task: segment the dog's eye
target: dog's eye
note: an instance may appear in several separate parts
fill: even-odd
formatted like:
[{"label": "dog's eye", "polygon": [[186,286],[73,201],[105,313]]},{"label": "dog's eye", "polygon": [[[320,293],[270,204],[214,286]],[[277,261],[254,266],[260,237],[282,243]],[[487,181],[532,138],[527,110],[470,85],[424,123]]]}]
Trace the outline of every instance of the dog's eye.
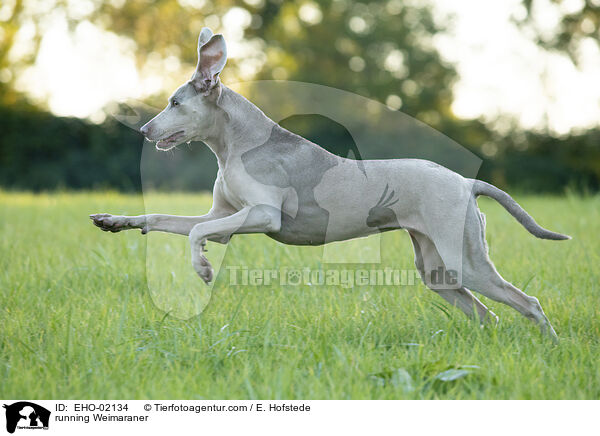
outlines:
[{"label": "dog's eye", "polygon": [[176,100],[172,100],[172,106],[176,107],[179,106],[180,103]]}]

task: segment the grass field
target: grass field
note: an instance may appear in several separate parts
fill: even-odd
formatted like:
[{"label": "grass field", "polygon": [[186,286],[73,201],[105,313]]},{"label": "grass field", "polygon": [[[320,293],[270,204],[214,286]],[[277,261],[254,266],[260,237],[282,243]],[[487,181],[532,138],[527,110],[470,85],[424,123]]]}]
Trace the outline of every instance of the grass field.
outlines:
[{"label": "grass field", "polygon": [[[181,398],[192,399],[598,399],[600,395],[599,355],[600,197],[518,197],[522,205],[545,227],[574,236],[572,241],[556,242],[534,239],[495,203],[482,198],[479,205],[487,215],[490,255],[504,277],[538,298],[560,337],[559,346],[543,339],[535,326],[507,306],[484,300],[500,317],[499,327],[482,329],[422,285],[341,287],[337,286],[230,286],[226,269],[218,276],[210,302],[202,314],[183,321],[156,308],[146,282],[146,243],[151,240],[153,261],[167,268],[179,264],[194,277],[183,249],[187,239],[177,235],[142,235],[137,231],[105,234],[91,224],[88,213],[144,214],[143,197],[106,193],[32,195],[0,193],[0,398],[65,399]],[[301,265],[319,269],[322,249],[284,246],[261,235],[236,236],[226,251],[224,264],[266,268]],[[384,234],[381,253],[386,266],[410,270],[414,268],[409,238],[403,231]],[[151,212],[204,213],[210,205],[210,196],[162,195],[154,198]],[[206,295],[206,286],[195,277],[186,291]],[[219,249],[209,243],[208,258]],[[163,250],[172,242],[179,248]]]}]

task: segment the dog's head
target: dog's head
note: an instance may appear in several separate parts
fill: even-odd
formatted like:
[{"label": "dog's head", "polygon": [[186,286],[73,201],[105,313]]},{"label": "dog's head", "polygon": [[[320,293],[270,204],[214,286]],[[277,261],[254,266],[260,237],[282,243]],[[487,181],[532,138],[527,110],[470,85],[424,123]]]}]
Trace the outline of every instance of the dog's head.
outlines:
[{"label": "dog's head", "polygon": [[226,63],[227,55],[225,40],[221,34],[214,35],[210,29],[203,27],[198,40],[198,63],[192,78],[173,93],[166,108],[141,128],[140,132],[148,139],[156,142],[156,147],[160,150],[168,150],[182,143],[197,139],[203,140],[211,135],[211,131],[215,129],[215,119],[219,113],[217,106],[221,91],[219,76]]}]

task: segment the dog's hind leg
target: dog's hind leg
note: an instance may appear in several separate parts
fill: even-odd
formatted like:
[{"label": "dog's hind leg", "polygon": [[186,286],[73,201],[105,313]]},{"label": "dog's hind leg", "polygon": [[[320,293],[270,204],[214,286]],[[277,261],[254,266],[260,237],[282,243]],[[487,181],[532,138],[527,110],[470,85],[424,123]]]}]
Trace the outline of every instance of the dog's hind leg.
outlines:
[{"label": "dog's hind leg", "polygon": [[[478,317],[483,322],[498,322],[498,317],[491,311],[465,287],[460,287],[452,289],[431,289],[452,305],[462,310],[468,316],[472,318]],[[415,264],[423,281],[426,285],[431,282],[431,272],[444,265],[434,245],[426,236],[414,231],[409,231],[415,254]]]},{"label": "dog's hind leg", "polygon": [[502,277],[498,272],[489,257],[485,240],[484,227],[484,219],[477,209],[470,208],[467,217],[464,237],[463,266],[462,276],[464,285],[473,290],[491,299],[508,305],[539,325],[542,331],[556,340],[557,337],[537,298],[526,294]]}]

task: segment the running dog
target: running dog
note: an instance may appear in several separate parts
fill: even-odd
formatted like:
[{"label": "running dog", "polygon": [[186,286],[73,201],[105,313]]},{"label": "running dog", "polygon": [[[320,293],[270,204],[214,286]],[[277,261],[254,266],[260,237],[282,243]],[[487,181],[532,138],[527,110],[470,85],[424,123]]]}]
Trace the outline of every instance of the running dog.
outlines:
[{"label": "running dog", "polygon": [[[193,264],[196,273],[208,284],[213,278],[213,269],[204,254],[206,240],[226,244],[234,234],[262,233],[282,243],[296,245],[318,245],[365,236],[378,232],[403,229],[409,233],[414,249],[416,266],[425,284],[450,303],[466,313],[483,321],[499,319],[470,290],[475,291],[512,307],[539,325],[542,331],[556,339],[556,334],[536,298],[528,295],[501,277],[489,258],[485,235],[485,220],[476,203],[477,196],[484,195],[495,199],[535,237],[562,241],[570,237],[543,228],[505,192],[485,182],[467,178],[430,161],[416,159],[372,160],[357,161],[340,157],[281,127],[249,101],[221,83],[220,76],[228,58],[224,37],[204,27],[200,34],[198,44],[198,63],[192,78],[175,91],[165,109],[141,128],[140,132],[160,150],[167,150],[191,140],[202,140],[216,155],[219,168],[213,191],[212,209],[204,216],[178,216],[151,214],[139,216],[91,215],[94,224],[103,230],[114,232],[129,229],[141,229],[143,235],[153,230],[189,236]],[[441,267],[449,278],[441,283],[433,277]]]}]

